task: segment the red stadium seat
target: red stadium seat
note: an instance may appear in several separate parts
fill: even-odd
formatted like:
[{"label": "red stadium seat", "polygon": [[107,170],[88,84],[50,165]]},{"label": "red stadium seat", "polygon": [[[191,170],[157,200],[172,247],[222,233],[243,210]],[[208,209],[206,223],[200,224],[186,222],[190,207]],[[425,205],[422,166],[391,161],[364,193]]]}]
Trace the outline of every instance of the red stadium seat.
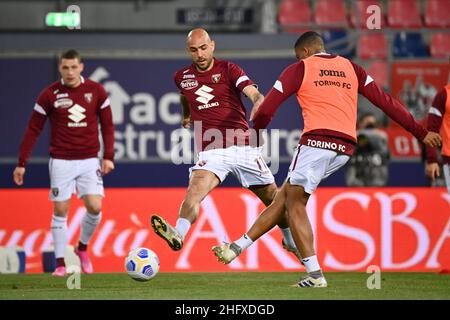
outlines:
[{"label": "red stadium seat", "polygon": [[[311,23],[311,13],[308,1],[306,0],[283,0],[280,4],[278,12],[278,21],[282,31],[300,34],[308,30],[304,27]],[[306,25],[302,28],[297,25]]]},{"label": "red stadium seat", "polygon": [[388,75],[388,65],[386,61],[380,60],[375,60],[370,63],[367,69],[367,73],[373,78],[375,82],[384,88],[387,88],[389,84]]},{"label": "red stadium seat", "polygon": [[386,59],[388,55],[388,44],[385,35],[382,33],[370,33],[368,34],[364,34],[359,37],[358,44],[358,51],[360,59],[370,59],[377,58]]},{"label": "red stadium seat", "polygon": [[[367,8],[372,5],[376,5],[381,8],[381,27],[384,27],[385,21],[382,8],[384,8],[379,0],[358,0],[352,8],[350,20],[352,27],[356,27],[366,29],[367,27],[366,23],[368,18],[371,14],[367,14]],[[358,17],[359,23],[357,20]]]},{"label": "red stadium seat", "polygon": [[450,27],[450,0],[428,0],[425,9],[424,19],[425,21],[425,25],[429,27],[434,27],[439,28]]},{"label": "red stadium seat", "polygon": [[346,13],[345,2],[342,0],[318,0],[316,5],[315,12],[315,22],[319,25],[329,26],[334,27],[348,27],[348,22]]},{"label": "red stadium seat", "polygon": [[430,50],[431,54],[433,57],[442,58],[446,58],[450,57],[450,33],[436,33],[432,35],[431,39]]},{"label": "red stadium seat", "polygon": [[388,3],[388,23],[390,27],[397,28],[419,28],[422,26],[422,22],[420,14],[415,0],[389,0]]}]

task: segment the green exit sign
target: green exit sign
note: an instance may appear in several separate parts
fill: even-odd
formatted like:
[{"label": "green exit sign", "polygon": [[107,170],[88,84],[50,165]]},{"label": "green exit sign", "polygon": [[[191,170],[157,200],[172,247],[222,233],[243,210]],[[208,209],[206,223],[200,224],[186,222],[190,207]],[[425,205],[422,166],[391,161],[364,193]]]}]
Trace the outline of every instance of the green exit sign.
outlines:
[{"label": "green exit sign", "polygon": [[46,16],[45,23],[46,21],[46,26],[53,27],[64,27],[75,28],[80,26],[80,13],[76,12],[49,12]]}]

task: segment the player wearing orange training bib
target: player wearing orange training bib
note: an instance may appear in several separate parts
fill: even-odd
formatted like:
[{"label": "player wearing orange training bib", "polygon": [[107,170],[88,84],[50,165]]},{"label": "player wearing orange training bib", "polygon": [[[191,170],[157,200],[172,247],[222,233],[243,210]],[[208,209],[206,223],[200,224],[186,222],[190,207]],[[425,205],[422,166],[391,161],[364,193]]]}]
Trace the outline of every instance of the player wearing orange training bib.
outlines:
[{"label": "player wearing orange training bib", "polygon": [[297,41],[295,47],[296,56],[299,61],[287,67],[281,74],[257,111],[251,117],[255,129],[265,129],[270,122],[279,106],[289,97],[295,94],[301,107],[304,121],[304,128],[302,137],[293,158],[286,181],[269,207],[265,209],[245,235],[246,240],[242,238],[231,244],[213,247],[214,252],[221,262],[229,263],[263,234],[271,229],[287,210],[288,220],[295,243],[302,257],[302,262],[308,273],[297,282],[294,287],[327,287],[327,282],[322,272],[314,249],[313,234],[306,210],[306,205],[310,195],[315,191],[321,181],[339,169],[348,161],[354,150],[356,143],[357,94],[361,94],[428,146],[434,147],[440,145],[441,141],[439,134],[428,131],[417,122],[402,104],[386,93],[378,86],[362,67],[342,57],[326,53],[321,36],[315,32],[306,32]]}]

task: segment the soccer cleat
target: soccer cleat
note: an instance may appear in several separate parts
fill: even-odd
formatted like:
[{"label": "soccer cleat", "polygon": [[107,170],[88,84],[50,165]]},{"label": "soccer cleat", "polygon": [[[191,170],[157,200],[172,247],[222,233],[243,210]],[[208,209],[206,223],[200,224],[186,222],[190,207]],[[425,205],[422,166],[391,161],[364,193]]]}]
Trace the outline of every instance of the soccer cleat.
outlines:
[{"label": "soccer cleat", "polygon": [[86,274],[92,274],[93,272],[93,266],[89,258],[87,251],[81,251],[77,249],[79,248],[75,248],[75,254],[79,257],[81,266],[82,272]]},{"label": "soccer cleat", "polygon": [[181,249],[183,245],[183,240],[181,234],[177,230],[161,217],[157,215],[153,215],[151,218],[151,223],[152,227],[156,234],[165,240],[168,244],[172,250],[177,251]]},{"label": "soccer cleat", "polygon": [[61,277],[63,277],[67,275],[66,273],[66,269],[65,266],[58,266],[60,267],[56,267],[55,271],[52,274],[52,276]]},{"label": "soccer cleat", "polygon": [[291,285],[291,287],[302,288],[312,287],[319,288],[327,287],[327,282],[324,276],[323,275],[319,277],[315,278],[309,274],[300,279],[298,283]]},{"label": "soccer cleat", "polygon": [[303,264],[301,255],[298,249],[295,247],[290,246],[285,243],[284,239],[282,239],[282,247],[289,252],[290,252],[296,255],[296,256],[302,264]]},{"label": "soccer cleat", "polygon": [[223,245],[219,246],[214,246],[213,245],[212,250],[218,259],[218,261],[223,263],[224,264],[228,264],[232,261],[238,256],[240,255],[241,251],[242,251],[240,247],[234,243],[224,243]]}]

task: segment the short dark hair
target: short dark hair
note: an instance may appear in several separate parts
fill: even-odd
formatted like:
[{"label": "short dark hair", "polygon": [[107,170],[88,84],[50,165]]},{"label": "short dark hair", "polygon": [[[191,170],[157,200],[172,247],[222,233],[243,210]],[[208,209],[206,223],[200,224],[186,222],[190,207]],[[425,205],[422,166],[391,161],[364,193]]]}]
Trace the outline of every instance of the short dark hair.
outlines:
[{"label": "short dark hair", "polygon": [[307,31],[300,36],[295,43],[294,48],[310,46],[316,42],[320,42],[323,46],[323,40],[320,34],[314,31]]},{"label": "short dark hair", "polygon": [[60,59],[59,60],[61,63],[62,59],[78,59],[79,62],[81,62],[81,57],[79,53],[79,52],[74,49],[70,49],[65,51],[60,55]]}]

